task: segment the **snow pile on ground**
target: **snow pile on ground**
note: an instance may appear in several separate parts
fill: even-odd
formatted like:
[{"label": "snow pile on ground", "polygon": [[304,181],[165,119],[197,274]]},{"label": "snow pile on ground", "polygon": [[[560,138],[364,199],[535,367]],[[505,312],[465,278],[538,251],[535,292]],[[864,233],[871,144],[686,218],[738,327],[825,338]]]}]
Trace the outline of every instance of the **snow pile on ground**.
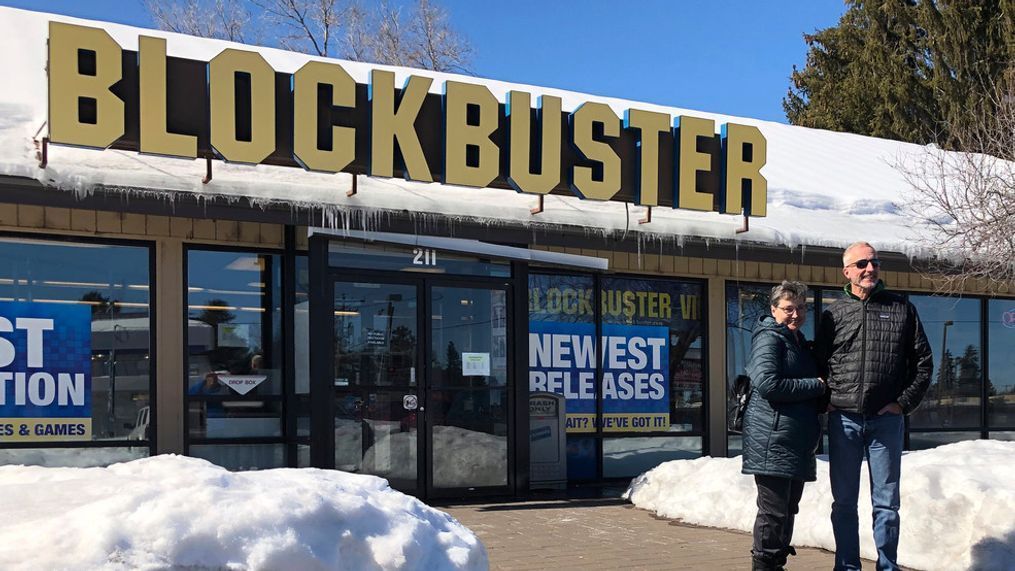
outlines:
[{"label": "snow pile on ground", "polygon": [[376,477],[313,469],[280,469],[234,474],[202,460],[170,455],[143,459],[102,468],[50,468],[15,466],[0,467],[0,493],[3,517],[0,523],[0,569],[159,569],[182,567],[189,569],[421,569],[487,569],[487,552],[473,533],[448,515],[390,488],[385,480]]},{"label": "snow pile on ground", "polygon": [[[1015,569],[1015,443],[980,439],[904,454],[903,463],[899,564],[926,571],[970,569],[981,571]],[[754,477],[740,474],[741,458],[699,458],[665,463],[635,479],[625,495],[638,507],[693,524],[751,531],[756,513]],[[827,456],[819,457],[817,481],[806,484],[795,526],[793,544],[835,550],[830,519],[832,497],[828,477]],[[876,559],[871,530],[871,512],[867,477],[862,477],[860,500],[860,532],[862,557]]]}]

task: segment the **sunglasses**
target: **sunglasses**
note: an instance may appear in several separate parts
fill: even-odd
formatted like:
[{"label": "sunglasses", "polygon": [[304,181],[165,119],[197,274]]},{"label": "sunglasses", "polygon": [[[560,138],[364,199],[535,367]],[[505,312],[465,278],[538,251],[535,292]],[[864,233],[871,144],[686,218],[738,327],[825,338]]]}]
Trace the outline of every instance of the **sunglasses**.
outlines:
[{"label": "sunglasses", "polygon": [[867,268],[868,264],[872,265],[875,268],[879,268],[881,264],[880,260],[876,258],[870,259],[864,259],[858,260],[846,266],[846,267],[853,266],[857,268],[862,270]]}]

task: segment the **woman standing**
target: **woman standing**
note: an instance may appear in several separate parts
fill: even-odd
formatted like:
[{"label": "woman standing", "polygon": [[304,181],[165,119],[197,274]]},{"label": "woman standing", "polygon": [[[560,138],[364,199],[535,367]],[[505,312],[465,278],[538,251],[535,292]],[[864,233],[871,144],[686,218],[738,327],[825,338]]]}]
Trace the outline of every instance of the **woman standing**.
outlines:
[{"label": "woman standing", "polygon": [[743,438],[744,446],[742,473],[755,475],[758,511],[753,533],[753,570],[778,570],[783,568],[788,555],[795,552],[790,545],[794,521],[805,482],[816,480],[815,454],[820,438],[819,412],[826,389],[826,383],[818,378],[816,365],[800,329],[806,318],[806,284],[784,281],[772,289],[770,298],[771,314],[760,318],[753,335],[752,349],[747,371],[751,379],[751,394],[745,417]]}]

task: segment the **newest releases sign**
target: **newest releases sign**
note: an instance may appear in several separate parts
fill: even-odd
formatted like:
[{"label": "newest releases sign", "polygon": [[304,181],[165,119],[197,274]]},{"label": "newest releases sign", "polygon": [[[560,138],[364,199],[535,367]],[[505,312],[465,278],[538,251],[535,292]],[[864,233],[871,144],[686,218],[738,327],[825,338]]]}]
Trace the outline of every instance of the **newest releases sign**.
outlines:
[{"label": "newest releases sign", "polygon": [[483,84],[445,80],[442,94],[430,93],[432,78],[413,75],[398,89],[392,71],[372,70],[368,84],[358,84],[338,62],[309,61],[293,74],[276,72],[257,51],[226,49],[207,62],[168,57],[164,38],[140,36],[136,53],[123,50],[103,29],[51,22],[49,42],[49,130],[52,143],[99,148],[111,147],[167,156],[218,158],[239,163],[283,165],[324,172],[345,172],[476,187],[504,187],[535,195],[559,193],[597,200],[620,200],[644,205],[766,216],[767,182],[761,172],[766,160],[766,140],[756,127],[729,123],[722,125],[718,135],[713,120],[630,108],[620,117],[604,103],[588,102],[564,113],[561,98],[512,90],[500,100]]},{"label": "newest releases sign", "polygon": [[10,302],[0,302],[0,442],[91,440],[91,315],[89,306]]}]

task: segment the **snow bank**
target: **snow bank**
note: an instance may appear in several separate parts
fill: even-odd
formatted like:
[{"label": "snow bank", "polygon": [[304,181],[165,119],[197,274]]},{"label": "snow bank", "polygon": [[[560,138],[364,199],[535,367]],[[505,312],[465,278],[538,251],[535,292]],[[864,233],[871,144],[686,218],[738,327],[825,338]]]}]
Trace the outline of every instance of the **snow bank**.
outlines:
[{"label": "snow bank", "polygon": [[[926,571],[970,569],[981,571],[1015,569],[1015,443],[980,439],[904,454],[903,463],[899,564]],[[637,507],[693,524],[751,531],[756,513],[754,477],[740,474],[741,458],[706,458],[667,462],[635,479],[625,494]],[[819,456],[817,482],[806,484],[795,526],[793,544],[835,550],[830,519],[832,497],[828,477],[827,456]],[[876,554],[870,530],[871,514],[868,480],[861,477],[860,524],[861,552],[864,558],[876,559]]]},{"label": "snow bank", "polygon": [[0,467],[0,493],[3,517],[0,523],[0,569],[163,569],[177,566],[192,569],[418,569],[422,570],[487,569],[486,550],[473,533],[451,517],[391,488],[381,478],[313,469],[280,469],[235,474],[202,460],[171,455],[143,459],[102,468],[48,468],[17,466]]}]

